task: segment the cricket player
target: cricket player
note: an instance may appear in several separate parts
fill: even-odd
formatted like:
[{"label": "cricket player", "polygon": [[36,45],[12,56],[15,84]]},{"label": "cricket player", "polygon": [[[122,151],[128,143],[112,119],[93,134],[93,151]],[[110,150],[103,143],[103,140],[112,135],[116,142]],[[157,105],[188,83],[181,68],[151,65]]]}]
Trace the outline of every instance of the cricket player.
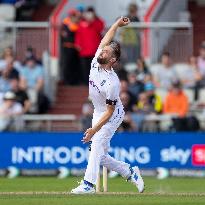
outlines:
[{"label": "cricket player", "polygon": [[95,188],[99,171],[101,165],[108,169],[118,173],[135,185],[140,193],[144,191],[144,183],[139,171],[138,167],[132,167],[128,164],[124,162],[118,161],[111,157],[108,153],[108,149],[110,145],[110,141],[115,132],[123,120],[124,114],[123,106],[119,97],[120,89],[120,82],[112,67],[112,65],[118,61],[120,57],[120,45],[116,42],[112,41],[118,28],[129,24],[130,20],[125,17],[121,17],[113,24],[104,37],[101,42],[93,60],[92,59],[89,81],[89,96],[94,106],[94,110],[92,123],[92,127],[86,130],[85,135],[82,140],[85,143],[92,141],[90,154],[87,167],[84,178],[78,187],[72,190],[71,193],[76,194],[88,194],[95,193]]}]

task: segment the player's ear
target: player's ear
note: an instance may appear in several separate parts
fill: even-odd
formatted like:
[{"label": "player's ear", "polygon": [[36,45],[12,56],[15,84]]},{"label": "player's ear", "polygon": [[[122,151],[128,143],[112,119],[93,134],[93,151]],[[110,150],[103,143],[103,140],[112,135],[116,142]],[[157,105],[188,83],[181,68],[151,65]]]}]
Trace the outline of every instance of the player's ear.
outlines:
[{"label": "player's ear", "polygon": [[113,63],[113,64],[118,60],[114,57],[110,59],[111,63]]}]

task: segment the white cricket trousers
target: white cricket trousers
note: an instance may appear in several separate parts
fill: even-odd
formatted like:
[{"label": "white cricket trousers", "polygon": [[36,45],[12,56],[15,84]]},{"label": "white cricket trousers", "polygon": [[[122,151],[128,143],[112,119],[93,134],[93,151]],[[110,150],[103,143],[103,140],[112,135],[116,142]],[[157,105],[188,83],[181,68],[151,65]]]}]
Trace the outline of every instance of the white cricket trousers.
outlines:
[{"label": "white cricket trousers", "polygon": [[[130,165],[124,162],[120,161],[118,161],[112,157],[108,154],[108,150],[110,146],[110,141],[115,132],[119,126],[122,122],[124,117],[124,112],[123,108],[116,108],[112,116],[108,122],[92,137],[91,151],[90,152],[87,168],[85,173],[84,180],[85,180],[93,184],[96,184],[99,171],[100,167],[100,165],[104,166],[108,169],[114,171],[115,171],[127,179],[130,175]],[[93,116],[92,125],[93,126],[98,122],[103,113],[98,113],[94,112]]]}]

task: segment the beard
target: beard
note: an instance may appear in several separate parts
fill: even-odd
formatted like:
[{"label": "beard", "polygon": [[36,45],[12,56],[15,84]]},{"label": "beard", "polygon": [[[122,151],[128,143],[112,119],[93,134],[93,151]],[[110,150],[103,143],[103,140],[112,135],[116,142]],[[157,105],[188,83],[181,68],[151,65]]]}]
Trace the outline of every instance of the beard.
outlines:
[{"label": "beard", "polygon": [[110,61],[108,59],[100,57],[101,56],[98,56],[97,61],[98,63],[103,65],[108,63]]}]

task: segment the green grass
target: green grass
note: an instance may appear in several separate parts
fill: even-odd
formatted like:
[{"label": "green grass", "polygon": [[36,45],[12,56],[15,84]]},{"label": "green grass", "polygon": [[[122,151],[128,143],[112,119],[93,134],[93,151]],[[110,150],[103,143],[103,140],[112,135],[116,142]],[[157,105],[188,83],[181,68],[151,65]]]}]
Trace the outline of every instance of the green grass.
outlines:
[{"label": "green grass", "polygon": [[62,180],[54,178],[38,178],[26,177],[22,178],[11,179],[0,178],[0,205],[48,205],[76,205],[107,205],[105,204],[114,205],[125,205],[129,204],[152,205],[164,204],[169,205],[192,205],[205,204],[205,179],[189,178],[169,178],[165,180],[159,180],[149,177],[145,178],[146,189],[144,194],[134,194],[136,188],[132,185],[119,177],[114,179],[108,179],[108,187],[110,194],[98,194],[86,196],[75,196],[67,193],[74,187],[77,186],[77,182],[81,178],[71,177]]}]

